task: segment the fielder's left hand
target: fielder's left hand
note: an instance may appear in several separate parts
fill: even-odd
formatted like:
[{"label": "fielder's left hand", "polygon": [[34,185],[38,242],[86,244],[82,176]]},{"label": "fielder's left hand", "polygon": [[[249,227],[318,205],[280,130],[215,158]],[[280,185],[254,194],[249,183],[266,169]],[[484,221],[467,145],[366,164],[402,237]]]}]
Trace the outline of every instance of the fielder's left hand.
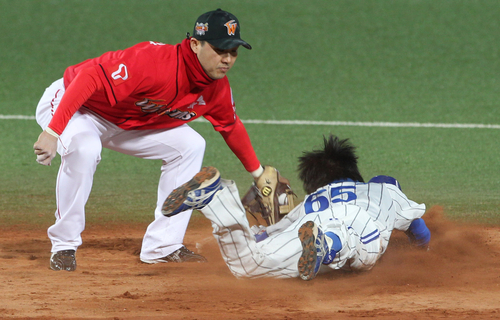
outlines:
[{"label": "fielder's left hand", "polygon": [[43,131],[39,136],[38,140],[34,143],[34,152],[37,156],[36,161],[40,164],[50,166],[51,160],[55,157],[57,150],[57,142],[58,138],[52,135],[45,131]]}]

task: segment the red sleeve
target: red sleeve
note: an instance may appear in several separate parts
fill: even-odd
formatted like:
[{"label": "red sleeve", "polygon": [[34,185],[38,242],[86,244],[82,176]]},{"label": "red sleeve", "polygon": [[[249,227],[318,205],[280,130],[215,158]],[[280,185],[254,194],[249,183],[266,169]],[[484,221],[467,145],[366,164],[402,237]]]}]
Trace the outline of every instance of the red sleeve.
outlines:
[{"label": "red sleeve", "polygon": [[[107,52],[98,57],[86,60],[78,64],[69,67],[65,70],[64,77],[64,81],[67,89],[81,71],[93,66],[96,70],[104,89],[100,95],[92,98],[112,107],[119,102],[129,97],[134,93],[138,93],[151,92],[152,88],[157,90],[157,86],[163,86],[164,82],[158,82],[158,74],[159,70],[163,70],[173,64],[172,61],[176,62],[177,54],[177,46],[167,45],[150,42],[150,41],[137,44],[124,50],[112,51]],[[162,64],[161,68],[158,66],[157,61]]]},{"label": "red sleeve", "polygon": [[69,121],[74,114],[96,91],[104,89],[102,82],[99,77],[97,70],[93,67],[81,70],[66,90],[59,104],[49,125],[50,128],[58,134],[62,134]]},{"label": "red sleeve", "polygon": [[229,147],[242,163],[247,171],[250,172],[254,171],[258,169],[260,165],[260,163],[253,148],[249,137],[246,129],[240,119],[236,115],[236,120],[233,126],[231,131],[219,131]]}]

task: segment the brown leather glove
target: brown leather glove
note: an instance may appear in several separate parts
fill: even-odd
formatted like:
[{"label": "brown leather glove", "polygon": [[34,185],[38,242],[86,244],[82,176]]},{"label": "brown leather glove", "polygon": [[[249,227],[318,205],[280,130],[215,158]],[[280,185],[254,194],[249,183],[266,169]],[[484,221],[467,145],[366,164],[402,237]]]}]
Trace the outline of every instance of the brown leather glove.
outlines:
[{"label": "brown leather glove", "polygon": [[276,168],[269,166],[264,166],[264,171],[260,177],[256,178],[254,182],[242,199],[242,202],[246,210],[247,216],[250,226],[257,225],[269,226],[277,222],[294,208],[294,199],[297,195],[291,189],[289,180],[281,176]]}]

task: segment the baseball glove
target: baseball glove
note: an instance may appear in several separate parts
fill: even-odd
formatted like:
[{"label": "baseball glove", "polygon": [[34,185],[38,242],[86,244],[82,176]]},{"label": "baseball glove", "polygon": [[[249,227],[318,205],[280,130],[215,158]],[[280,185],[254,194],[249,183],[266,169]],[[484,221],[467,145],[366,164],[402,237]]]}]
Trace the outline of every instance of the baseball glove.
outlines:
[{"label": "baseball glove", "polygon": [[253,184],[241,200],[245,208],[247,216],[250,226],[255,225],[269,226],[277,222],[294,208],[294,198],[296,195],[291,189],[289,180],[281,176],[276,168],[269,166],[265,166],[263,174],[258,178],[256,178]]}]

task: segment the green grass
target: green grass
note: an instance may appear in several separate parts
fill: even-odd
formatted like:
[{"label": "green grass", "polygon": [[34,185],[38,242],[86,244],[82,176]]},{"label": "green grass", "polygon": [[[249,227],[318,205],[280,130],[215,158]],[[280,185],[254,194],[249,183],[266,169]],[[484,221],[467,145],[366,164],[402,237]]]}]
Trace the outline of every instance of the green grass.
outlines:
[{"label": "green grass", "polygon": [[[491,0],[393,0],[298,1],[258,1],[223,0],[214,5],[205,1],[107,0],[0,0],[0,115],[33,115],[37,102],[46,86],[61,76],[66,67],[109,50],[117,50],[148,40],[176,43],[182,40],[198,15],[219,6],[236,14],[242,24],[242,37],[255,48],[250,51],[241,49],[236,65],[229,75],[239,115],[243,119],[457,123],[500,124],[499,28],[500,2]],[[296,175],[297,158],[304,151],[322,146],[322,135],[332,133],[351,140],[357,146],[362,174],[366,178],[379,174],[388,174],[397,177],[410,198],[428,205],[441,205],[452,218],[489,223],[499,223],[498,195],[500,191],[499,149],[500,131],[495,129],[395,128],[374,127],[246,124],[260,161],[276,166],[290,180],[300,197],[305,196]],[[55,207],[54,189],[59,159],[50,167],[43,167],[35,163],[32,146],[40,131],[34,120],[0,120],[0,169],[0,224],[30,223],[46,226],[52,224]],[[103,223],[125,221],[147,222],[152,220],[160,162],[137,159],[104,149],[87,209],[88,223]],[[206,123],[192,123],[193,127],[208,140],[205,164],[220,167],[224,177],[236,180],[242,193],[250,185],[251,178],[217,133]]]}]

